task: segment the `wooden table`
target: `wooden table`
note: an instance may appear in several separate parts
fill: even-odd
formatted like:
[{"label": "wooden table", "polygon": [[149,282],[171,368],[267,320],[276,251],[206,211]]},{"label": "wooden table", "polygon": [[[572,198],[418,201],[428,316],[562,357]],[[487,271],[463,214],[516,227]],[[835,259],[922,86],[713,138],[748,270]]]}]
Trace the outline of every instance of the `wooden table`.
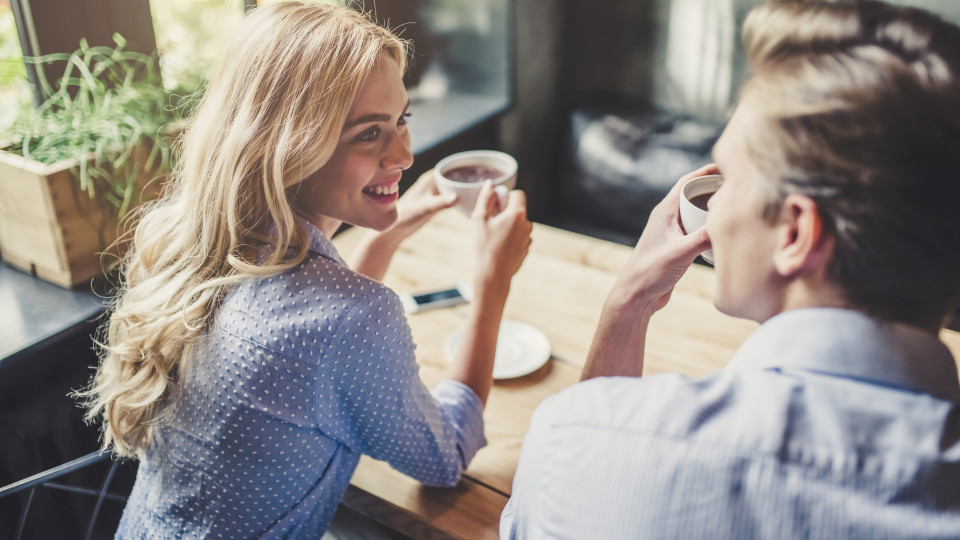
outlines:
[{"label": "wooden table", "polygon": [[[451,489],[428,488],[379,461],[363,457],[343,501],[349,507],[413,538],[498,539],[499,516],[509,497],[523,439],[533,410],[543,399],[577,383],[604,300],[631,248],[537,224],[534,228],[531,251],[514,279],[504,318],[528,323],[542,330],[551,341],[552,360],[535,373],[515,380],[497,382],[491,391],[484,416],[488,446],[478,452],[458,486]],[[714,274],[711,268],[694,265],[679,283],[668,306],[654,316],[648,332],[645,373],[674,372],[696,375],[720,371],[745,337],[757,327],[755,323],[722,315],[712,305]],[[471,264],[470,222],[456,211],[443,212],[400,248],[384,281],[397,291],[418,293],[469,281]],[[447,366],[442,346],[449,335],[464,324],[467,306],[409,315],[423,379],[430,388],[442,379]],[[334,238],[340,252],[348,257],[362,231],[354,228]],[[960,357],[960,334],[946,330],[942,336],[956,357]]]}]

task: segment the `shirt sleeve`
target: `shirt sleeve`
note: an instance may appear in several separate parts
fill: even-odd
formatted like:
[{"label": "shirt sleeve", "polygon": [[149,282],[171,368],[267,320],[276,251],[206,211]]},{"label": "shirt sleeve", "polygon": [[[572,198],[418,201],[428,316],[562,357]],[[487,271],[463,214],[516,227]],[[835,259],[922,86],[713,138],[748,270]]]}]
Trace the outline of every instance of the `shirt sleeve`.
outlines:
[{"label": "shirt sleeve", "polygon": [[545,516],[540,515],[539,501],[543,495],[540,484],[543,478],[543,467],[546,456],[547,437],[554,415],[552,403],[556,401],[556,395],[547,399],[537,407],[531,419],[530,427],[525,437],[512,487],[512,494],[501,516],[500,539],[520,539],[545,537],[538,528]]},{"label": "shirt sleeve", "polygon": [[341,319],[321,362],[321,375],[318,379],[317,415],[321,428],[353,449],[389,463],[394,468],[430,486],[451,486],[456,484],[475,453],[486,444],[483,432],[482,402],[467,386],[453,381],[442,381],[431,394],[420,379],[411,335],[399,298],[390,290],[382,287],[357,302]]}]

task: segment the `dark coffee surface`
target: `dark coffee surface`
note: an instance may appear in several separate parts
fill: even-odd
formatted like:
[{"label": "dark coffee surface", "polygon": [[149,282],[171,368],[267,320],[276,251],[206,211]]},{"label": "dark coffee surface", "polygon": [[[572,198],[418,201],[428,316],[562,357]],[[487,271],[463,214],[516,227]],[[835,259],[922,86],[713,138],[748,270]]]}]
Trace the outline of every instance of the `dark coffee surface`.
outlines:
[{"label": "dark coffee surface", "polygon": [[493,180],[501,177],[504,173],[494,168],[483,165],[470,165],[453,168],[445,172],[444,176],[449,179],[455,181],[469,183],[482,182],[488,179]]},{"label": "dark coffee surface", "polygon": [[709,199],[713,196],[715,192],[710,192],[708,193],[700,194],[693,197],[688,200],[694,205],[702,210],[707,211],[708,209],[708,203]]}]

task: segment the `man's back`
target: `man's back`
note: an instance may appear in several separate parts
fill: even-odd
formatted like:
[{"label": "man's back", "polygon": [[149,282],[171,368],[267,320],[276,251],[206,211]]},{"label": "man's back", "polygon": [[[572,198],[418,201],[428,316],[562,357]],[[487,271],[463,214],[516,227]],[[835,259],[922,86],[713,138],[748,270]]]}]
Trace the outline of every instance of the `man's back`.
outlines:
[{"label": "man's back", "polygon": [[787,312],[766,322],[743,346],[722,374],[693,380],[675,374],[642,378],[607,378],[586,382],[546,401],[534,416],[502,527],[504,538],[960,538],[960,418],[956,413],[960,394],[955,363],[946,347],[929,334],[908,326],[881,324],[856,312],[832,308]]}]

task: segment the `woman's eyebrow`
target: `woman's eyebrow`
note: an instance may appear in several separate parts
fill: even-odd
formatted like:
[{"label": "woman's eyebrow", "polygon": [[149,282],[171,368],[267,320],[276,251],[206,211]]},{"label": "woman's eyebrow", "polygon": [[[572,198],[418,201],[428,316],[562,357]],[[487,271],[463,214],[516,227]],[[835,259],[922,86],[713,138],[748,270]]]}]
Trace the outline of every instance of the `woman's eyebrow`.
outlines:
[{"label": "woman's eyebrow", "polygon": [[347,121],[344,126],[343,130],[347,130],[355,126],[366,123],[379,122],[385,122],[391,119],[390,115],[382,113],[370,113]]},{"label": "woman's eyebrow", "polygon": [[[391,115],[383,113],[369,113],[347,121],[342,129],[345,131],[360,124],[376,122],[386,122],[391,120]],[[409,107],[411,102],[408,100],[404,108],[404,114]]]}]

